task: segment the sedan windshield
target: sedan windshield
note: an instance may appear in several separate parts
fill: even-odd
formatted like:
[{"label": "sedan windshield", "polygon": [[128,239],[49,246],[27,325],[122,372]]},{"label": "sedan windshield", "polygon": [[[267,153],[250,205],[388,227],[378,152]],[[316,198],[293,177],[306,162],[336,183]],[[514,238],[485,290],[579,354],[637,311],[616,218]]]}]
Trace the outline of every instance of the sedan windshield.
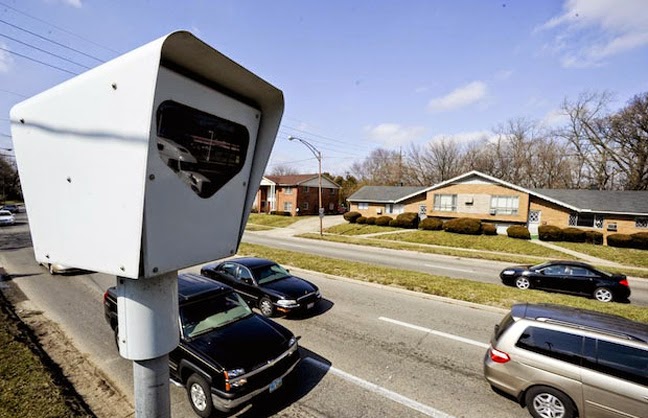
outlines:
[{"label": "sedan windshield", "polygon": [[186,338],[192,338],[218,328],[222,327],[252,314],[251,310],[238,294],[234,293],[230,293],[189,304],[181,307],[180,312],[182,331]]},{"label": "sedan windshield", "polygon": [[290,276],[289,272],[282,267],[277,264],[271,264],[263,266],[253,269],[253,273],[259,285],[265,284],[271,282],[285,278]]}]

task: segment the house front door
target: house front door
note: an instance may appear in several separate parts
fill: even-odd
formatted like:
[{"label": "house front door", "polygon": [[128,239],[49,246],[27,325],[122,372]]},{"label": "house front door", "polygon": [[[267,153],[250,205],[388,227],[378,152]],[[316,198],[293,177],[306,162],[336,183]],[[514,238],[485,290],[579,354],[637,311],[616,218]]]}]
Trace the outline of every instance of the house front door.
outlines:
[{"label": "house front door", "polygon": [[427,216],[427,206],[425,205],[419,205],[419,210],[418,215],[420,220],[422,220],[426,218]]},{"label": "house front door", "polygon": [[529,211],[528,220],[528,228],[531,235],[533,237],[537,238],[538,236],[538,228],[540,224],[541,220],[541,211],[535,210],[531,210]]}]

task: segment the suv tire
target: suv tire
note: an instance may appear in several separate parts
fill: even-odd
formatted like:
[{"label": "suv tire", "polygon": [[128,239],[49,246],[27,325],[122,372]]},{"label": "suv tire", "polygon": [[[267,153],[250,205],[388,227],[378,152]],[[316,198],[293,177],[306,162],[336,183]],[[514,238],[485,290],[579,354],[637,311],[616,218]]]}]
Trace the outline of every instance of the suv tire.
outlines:
[{"label": "suv tire", "polygon": [[560,391],[547,386],[537,386],[528,390],[525,396],[526,406],[533,417],[538,418],[572,418],[576,416],[576,410],[572,401],[567,395]]},{"label": "suv tire", "polygon": [[204,378],[197,374],[192,374],[187,381],[186,385],[186,389],[190,404],[195,413],[201,417],[206,418],[211,417],[214,409],[211,397],[211,391],[210,386]]}]

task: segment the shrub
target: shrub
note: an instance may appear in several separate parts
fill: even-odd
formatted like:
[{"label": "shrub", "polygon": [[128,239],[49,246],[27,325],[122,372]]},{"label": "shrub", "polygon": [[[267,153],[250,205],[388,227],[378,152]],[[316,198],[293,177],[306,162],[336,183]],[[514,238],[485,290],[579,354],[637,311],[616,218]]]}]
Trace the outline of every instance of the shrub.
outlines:
[{"label": "shrub", "polygon": [[543,241],[562,241],[562,229],[556,226],[548,225],[542,225],[538,227],[539,239]]},{"label": "shrub", "polygon": [[428,218],[421,220],[418,227],[424,230],[442,230],[443,228],[443,222],[441,219],[437,218]]},{"label": "shrub", "polygon": [[482,226],[482,233],[485,235],[497,235],[497,230],[496,225],[483,223]]},{"label": "shrub", "polygon": [[384,215],[383,216],[377,217],[376,220],[375,224],[378,226],[389,226],[389,225],[392,220],[392,218],[388,216]]},{"label": "shrub", "polygon": [[632,238],[630,235],[617,233],[618,234],[612,234],[607,236],[607,242],[608,246],[614,247],[625,248],[631,248],[632,244]]},{"label": "shrub", "polygon": [[443,225],[443,229],[447,232],[457,233],[462,234],[477,235],[481,235],[481,222],[479,219],[465,218],[457,218],[446,221]]},{"label": "shrub", "polygon": [[586,231],[585,234],[585,242],[588,243],[598,245],[602,245],[603,243],[603,235],[601,232],[595,231]]},{"label": "shrub", "polygon": [[581,229],[572,227],[562,229],[562,240],[568,242],[573,242],[584,243],[586,240],[586,231]]},{"label": "shrub", "polygon": [[363,215],[362,214],[356,211],[352,211],[350,212],[346,212],[343,216],[344,219],[350,223],[356,223],[357,218],[361,217]]},{"label": "shrub", "polygon": [[366,221],[366,224],[369,225],[375,225],[376,221],[376,217],[368,217]]},{"label": "shrub", "polygon": [[524,239],[528,240],[531,238],[530,233],[527,227],[523,226],[520,226],[514,225],[507,228],[507,234],[509,238]]},{"label": "shrub", "polygon": [[363,216],[361,216],[357,218],[356,221],[357,224],[366,224],[367,218]]},{"label": "shrub", "polygon": [[404,212],[406,213],[399,214],[396,218],[401,228],[414,229],[418,228],[419,220],[418,214],[413,212]]},{"label": "shrub", "polygon": [[638,233],[634,233],[630,235],[632,240],[632,248],[640,249],[644,250],[648,249],[648,232],[640,232]]},{"label": "shrub", "polygon": [[283,212],[278,212],[277,215],[284,216],[292,216],[292,213],[289,211],[281,211]]}]

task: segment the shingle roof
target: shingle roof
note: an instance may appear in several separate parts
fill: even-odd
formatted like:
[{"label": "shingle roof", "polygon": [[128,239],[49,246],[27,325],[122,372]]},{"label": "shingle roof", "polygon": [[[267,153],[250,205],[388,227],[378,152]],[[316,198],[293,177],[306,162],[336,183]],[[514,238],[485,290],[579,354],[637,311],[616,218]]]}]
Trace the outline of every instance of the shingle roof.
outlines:
[{"label": "shingle roof", "polygon": [[272,176],[274,175],[264,176],[269,180],[279,185],[284,185],[289,186],[294,185],[298,185],[303,182],[310,180],[314,178],[318,178],[318,173],[314,174],[308,174],[290,175]]},{"label": "shingle roof", "polygon": [[390,203],[394,203],[412,195],[425,191],[428,187],[412,186],[364,186],[347,198],[348,201],[359,202],[369,202]]},{"label": "shingle roof", "polygon": [[595,212],[642,214],[648,213],[648,191],[619,191],[576,189],[530,189],[531,192],[539,195],[548,197],[552,199],[580,209]]}]

